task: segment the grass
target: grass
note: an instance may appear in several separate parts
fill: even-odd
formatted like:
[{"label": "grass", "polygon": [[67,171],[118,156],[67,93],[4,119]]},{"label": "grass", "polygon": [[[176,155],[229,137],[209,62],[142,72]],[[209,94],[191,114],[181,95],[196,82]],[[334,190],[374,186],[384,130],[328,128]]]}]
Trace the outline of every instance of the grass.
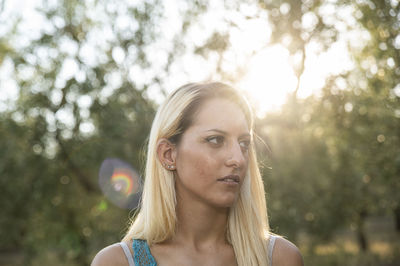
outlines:
[{"label": "grass", "polygon": [[400,233],[395,231],[394,222],[390,217],[377,217],[368,219],[366,226],[367,237],[369,246],[367,251],[360,250],[354,230],[352,228],[338,232],[335,236],[329,243],[319,244],[313,247],[309,245],[308,236],[302,236],[299,246],[303,254],[305,265],[348,266],[400,266]]}]

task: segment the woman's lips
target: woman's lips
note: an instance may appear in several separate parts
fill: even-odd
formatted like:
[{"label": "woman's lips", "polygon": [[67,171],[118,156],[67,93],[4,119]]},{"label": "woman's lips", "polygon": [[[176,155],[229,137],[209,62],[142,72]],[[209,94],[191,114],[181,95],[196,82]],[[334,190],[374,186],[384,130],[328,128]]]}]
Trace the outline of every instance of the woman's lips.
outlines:
[{"label": "woman's lips", "polygon": [[217,181],[222,182],[229,184],[239,184],[240,180],[239,176],[237,175],[230,175],[226,176],[217,180]]}]

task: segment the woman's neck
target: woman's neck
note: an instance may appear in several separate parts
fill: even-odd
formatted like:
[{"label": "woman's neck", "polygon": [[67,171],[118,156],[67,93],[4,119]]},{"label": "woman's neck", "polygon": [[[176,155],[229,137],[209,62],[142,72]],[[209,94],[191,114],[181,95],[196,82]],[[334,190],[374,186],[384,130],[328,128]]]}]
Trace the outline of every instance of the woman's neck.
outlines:
[{"label": "woman's neck", "polygon": [[227,221],[229,209],[227,208],[215,208],[202,202],[194,201],[183,201],[178,198],[177,201],[177,221],[178,219],[176,235],[172,241],[191,246],[196,249],[201,249],[204,247],[208,247],[222,244],[226,244],[226,237]]}]

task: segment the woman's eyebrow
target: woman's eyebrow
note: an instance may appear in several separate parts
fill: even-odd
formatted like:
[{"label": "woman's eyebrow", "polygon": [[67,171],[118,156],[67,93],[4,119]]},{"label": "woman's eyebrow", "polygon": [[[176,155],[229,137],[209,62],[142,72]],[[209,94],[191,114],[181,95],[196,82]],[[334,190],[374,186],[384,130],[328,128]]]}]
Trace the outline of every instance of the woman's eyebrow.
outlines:
[{"label": "woman's eyebrow", "polygon": [[[205,131],[208,132],[212,131],[217,132],[224,135],[228,135],[229,134],[225,131],[218,129],[210,129]],[[251,137],[251,134],[249,133],[244,133],[239,136],[240,137]]]}]

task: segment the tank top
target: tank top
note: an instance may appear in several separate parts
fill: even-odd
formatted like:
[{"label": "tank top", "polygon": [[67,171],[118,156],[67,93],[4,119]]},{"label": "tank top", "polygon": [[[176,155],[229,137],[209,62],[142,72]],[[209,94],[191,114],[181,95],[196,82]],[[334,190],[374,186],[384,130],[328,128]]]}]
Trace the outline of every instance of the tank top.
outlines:
[{"label": "tank top", "polygon": [[[133,257],[129,248],[125,242],[121,242],[119,243],[123,250],[130,266],[157,266],[155,259],[152,255],[149,247],[146,241],[139,239],[134,239],[133,241],[132,248],[134,253]],[[268,257],[270,262],[272,262],[272,254],[277,236],[271,235],[269,239],[268,252]]]}]

